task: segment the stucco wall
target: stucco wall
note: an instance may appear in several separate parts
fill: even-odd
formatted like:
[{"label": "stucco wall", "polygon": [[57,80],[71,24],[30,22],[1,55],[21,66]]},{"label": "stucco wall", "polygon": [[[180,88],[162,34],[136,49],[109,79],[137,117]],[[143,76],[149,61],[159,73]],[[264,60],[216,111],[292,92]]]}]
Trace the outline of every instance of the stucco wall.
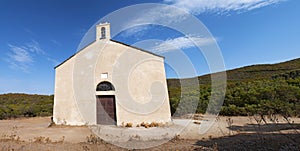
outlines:
[{"label": "stucco wall", "polygon": [[[112,83],[116,89],[115,92],[105,92],[111,94],[115,94],[116,102],[116,106],[117,126],[123,123],[129,123],[138,124],[142,122],[170,122],[171,118],[166,80],[163,58],[108,40],[97,40],[56,69],[55,97],[54,110],[54,119],[57,124],[79,125],[86,124],[92,125],[96,123],[96,95],[104,94],[96,91],[96,86],[102,81],[108,81]],[[108,77],[104,79],[100,77],[101,73],[107,73]]]},{"label": "stucco wall", "polygon": [[58,67],[56,69],[55,97],[54,100],[54,120],[57,124],[78,125],[91,124],[95,124],[96,119],[95,115],[96,111],[95,107],[96,103],[94,83],[94,79],[92,75],[94,75],[95,60],[96,60],[100,50],[100,49],[105,46],[98,42],[94,42],[83,50],[78,53],[74,56]]},{"label": "stucco wall", "polygon": [[57,124],[80,125],[85,124],[83,119],[80,115],[74,101],[73,84],[72,80],[73,74],[73,70],[74,62],[73,60],[69,60],[69,61],[64,63],[64,65],[59,67],[60,68],[56,68],[55,88],[54,103],[54,107],[53,112],[54,122]]},{"label": "stucco wall", "polygon": [[[116,99],[117,121],[117,125],[121,125],[123,123],[128,123],[139,124],[143,122],[170,122],[171,119],[170,114],[169,100],[168,95],[164,65],[164,59],[160,57],[117,43],[110,41],[105,47],[104,51],[101,51],[96,65],[95,72],[96,81],[95,86],[102,81],[108,81],[112,83],[116,89],[115,94]],[[101,79],[100,74],[102,73],[108,73],[108,79]]]}]

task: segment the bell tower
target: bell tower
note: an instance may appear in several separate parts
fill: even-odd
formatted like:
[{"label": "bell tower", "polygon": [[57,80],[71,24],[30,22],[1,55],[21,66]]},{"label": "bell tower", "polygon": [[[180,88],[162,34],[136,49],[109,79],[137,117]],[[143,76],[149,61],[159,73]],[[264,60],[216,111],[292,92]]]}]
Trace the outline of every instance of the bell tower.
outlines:
[{"label": "bell tower", "polygon": [[110,40],[111,36],[110,38],[110,23],[106,22],[107,23],[100,23],[100,24],[96,26],[96,40]]}]

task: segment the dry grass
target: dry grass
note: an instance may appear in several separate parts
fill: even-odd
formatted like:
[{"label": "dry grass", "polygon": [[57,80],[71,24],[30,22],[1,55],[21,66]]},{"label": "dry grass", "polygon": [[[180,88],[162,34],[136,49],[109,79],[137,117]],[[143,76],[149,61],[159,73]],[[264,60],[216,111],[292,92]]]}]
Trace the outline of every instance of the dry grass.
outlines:
[{"label": "dry grass", "polygon": [[93,134],[91,134],[91,135],[86,137],[87,141],[87,143],[93,144],[97,144],[104,143],[106,142],[99,137]]},{"label": "dry grass", "polygon": [[162,127],[166,125],[162,123],[153,122],[149,123],[143,122],[139,125],[142,127],[148,128],[153,127]]},{"label": "dry grass", "polygon": [[14,134],[8,135],[4,134],[0,137],[0,141],[3,142],[10,142],[8,141],[17,142],[23,142],[25,141],[21,141],[19,136],[18,136]]},{"label": "dry grass", "polygon": [[[156,127],[163,127],[167,125],[163,123],[153,122],[150,123],[144,122],[141,123],[136,125],[136,127],[143,127],[147,128]],[[133,123],[126,123],[122,122],[122,127],[133,127]]]},{"label": "dry grass", "polygon": [[60,139],[56,141],[51,140],[49,137],[40,136],[38,137],[34,137],[32,141],[31,139],[30,142],[38,143],[42,143],[46,144],[51,143],[57,143],[55,144],[59,143],[63,143],[65,139],[64,135],[61,139]]}]

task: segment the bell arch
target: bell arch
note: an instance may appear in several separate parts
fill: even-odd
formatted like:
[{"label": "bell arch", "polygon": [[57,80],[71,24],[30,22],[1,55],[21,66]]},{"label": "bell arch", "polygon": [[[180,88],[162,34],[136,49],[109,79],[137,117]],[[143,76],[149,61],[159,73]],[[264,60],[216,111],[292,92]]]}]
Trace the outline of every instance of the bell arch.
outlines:
[{"label": "bell arch", "polygon": [[101,29],[101,39],[106,39],[106,29],[107,28],[103,27]]}]

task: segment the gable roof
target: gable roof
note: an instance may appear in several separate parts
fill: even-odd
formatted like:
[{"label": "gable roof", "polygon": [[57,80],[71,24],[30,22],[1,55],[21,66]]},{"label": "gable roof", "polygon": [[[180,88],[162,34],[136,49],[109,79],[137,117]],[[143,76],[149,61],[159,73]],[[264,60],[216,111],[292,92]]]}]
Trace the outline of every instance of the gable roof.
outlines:
[{"label": "gable roof", "polygon": [[[109,41],[117,43],[125,46],[139,50],[145,52],[149,54],[151,54],[158,57],[164,58],[164,56],[161,56],[149,51],[136,47],[120,42],[112,39],[111,39]],[[68,58],[58,65],[53,68],[55,69],[57,68],[66,62],[79,53],[89,46],[96,42],[96,40],[94,40],[94,41],[90,43],[84,47]]]},{"label": "gable roof", "polygon": [[129,45],[115,40],[111,39],[110,40],[110,41],[121,44],[122,45],[132,48],[145,52],[153,55],[158,57],[165,58],[165,57],[154,53],[147,50],[144,50],[144,49]]}]

